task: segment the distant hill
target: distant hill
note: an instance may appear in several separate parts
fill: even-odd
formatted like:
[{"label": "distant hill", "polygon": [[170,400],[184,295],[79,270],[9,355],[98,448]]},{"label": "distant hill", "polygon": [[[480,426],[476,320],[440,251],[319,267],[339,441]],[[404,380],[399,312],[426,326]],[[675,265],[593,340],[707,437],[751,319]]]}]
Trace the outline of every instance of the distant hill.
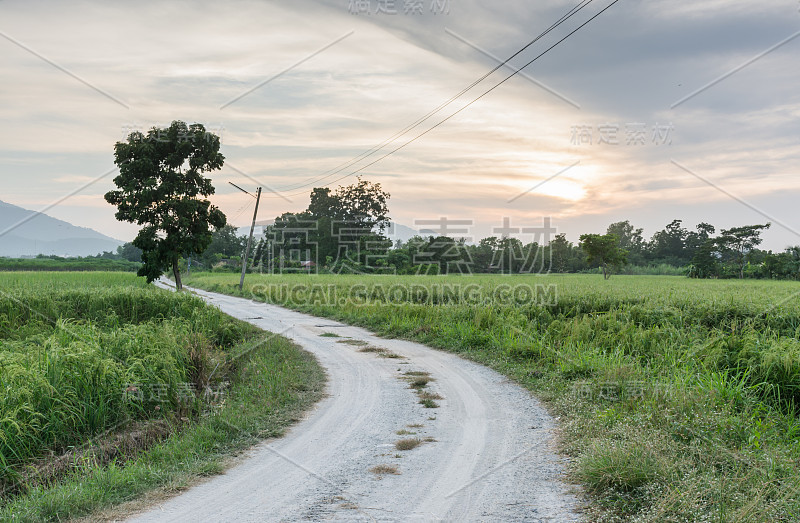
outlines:
[{"label": "distant hill", "polygon": [[115,251],[123,242],[107,236],[88,228],[79,227],[55,218],[0,201],[0,257],[26,257],[40,254],[64,256],[91,256],[107,251]]}]

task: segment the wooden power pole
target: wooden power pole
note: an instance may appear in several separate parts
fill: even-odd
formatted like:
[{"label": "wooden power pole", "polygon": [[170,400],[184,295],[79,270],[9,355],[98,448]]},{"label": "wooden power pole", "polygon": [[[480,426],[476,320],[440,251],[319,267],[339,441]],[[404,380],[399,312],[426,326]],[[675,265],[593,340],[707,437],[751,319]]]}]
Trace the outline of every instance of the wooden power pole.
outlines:
[{"label": "wooden power pole", "polygon": [[[249,253],[251,248],[254,229],[255,226],[262,188],[260,186],[257,191],[255,208],[253,218],[244,256],[242,263],[242,270],[239,288],[242,292],[249,257]],[[243,192],[247,192],[242,189],[240,188]]]}]

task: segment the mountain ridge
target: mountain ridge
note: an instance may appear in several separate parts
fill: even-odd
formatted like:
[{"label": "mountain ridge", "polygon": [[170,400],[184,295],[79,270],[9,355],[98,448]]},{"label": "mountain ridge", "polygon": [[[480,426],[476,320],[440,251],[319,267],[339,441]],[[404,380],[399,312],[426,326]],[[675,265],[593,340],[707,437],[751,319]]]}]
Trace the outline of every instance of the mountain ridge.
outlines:
[{"label": "mountain ridge", "polygon": [[0,200],[0,257],[26,257],[39,255],[78,256],[91,256],[107,251],[115,251],[123,242],[86,227],[77,226],[45,214],[20,207]]}]

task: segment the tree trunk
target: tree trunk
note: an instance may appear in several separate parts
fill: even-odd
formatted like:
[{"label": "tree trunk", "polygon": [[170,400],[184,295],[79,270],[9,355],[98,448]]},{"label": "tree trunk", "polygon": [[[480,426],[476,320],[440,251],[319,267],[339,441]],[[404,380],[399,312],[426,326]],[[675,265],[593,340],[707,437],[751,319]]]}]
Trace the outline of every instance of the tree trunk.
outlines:
[{"label": "tree trunk", "polygon": [[178,264],[179,262],[177,257],[173,259],[173,273],[175,280],[176,288],[177,292],[182,290],[182,284],[179,266]]}]

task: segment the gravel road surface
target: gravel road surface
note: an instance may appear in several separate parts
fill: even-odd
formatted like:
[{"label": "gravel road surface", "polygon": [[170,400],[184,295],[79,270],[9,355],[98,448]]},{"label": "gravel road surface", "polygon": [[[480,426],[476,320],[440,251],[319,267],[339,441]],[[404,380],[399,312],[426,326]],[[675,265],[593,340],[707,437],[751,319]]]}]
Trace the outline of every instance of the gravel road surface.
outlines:
[{"label": "gravel road surface", "polygon": [[[256,445],[237,466],[131,519],[137,522],[334,521],[577,521],[579,502],[573,487],[563,481],[564,461],[553,450],[554,421],[528,392],[490,369],[417,343],[378,337],[366,330],[249,300],[196,290],[197,294],[229,315],[289,338],[315,355],[328,374],[327,396],[282,438]],[[423,390],[440,396],[437,408],[425,408],[410,385],[410,373],[427,372],[432,380]],[[394,443],[403,438],[421,439],[422,443],[411,450],[397,450]],[[376,474],[370,470],[381,465],[396,467],[397,473]],[[361,352],[365,347],[385,348],[389,353]]]}]

